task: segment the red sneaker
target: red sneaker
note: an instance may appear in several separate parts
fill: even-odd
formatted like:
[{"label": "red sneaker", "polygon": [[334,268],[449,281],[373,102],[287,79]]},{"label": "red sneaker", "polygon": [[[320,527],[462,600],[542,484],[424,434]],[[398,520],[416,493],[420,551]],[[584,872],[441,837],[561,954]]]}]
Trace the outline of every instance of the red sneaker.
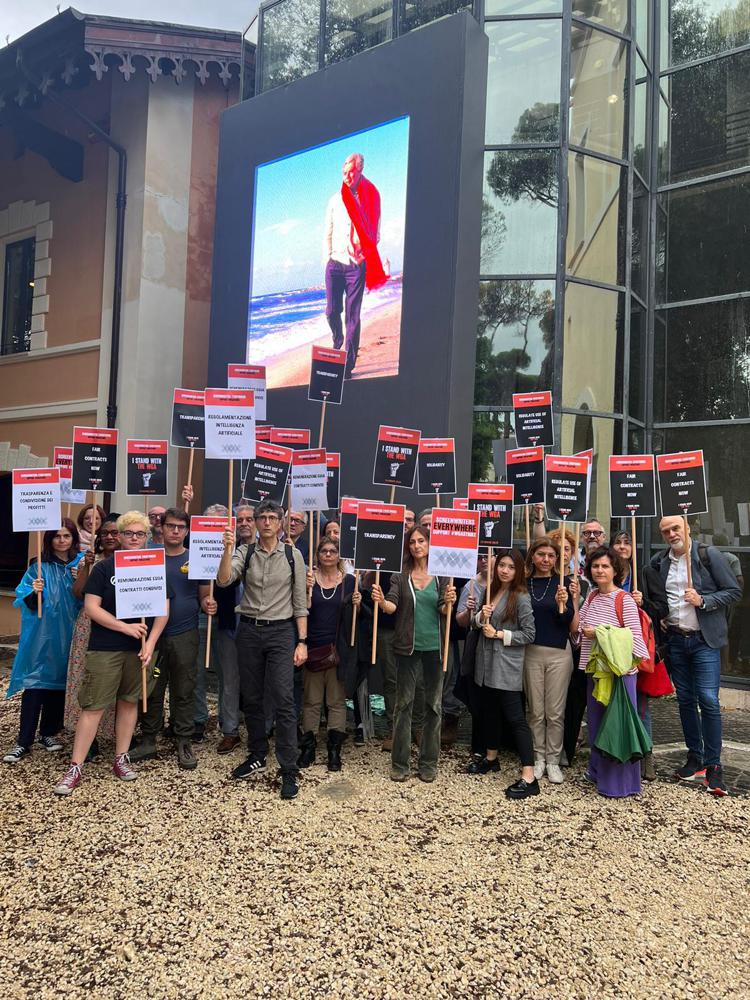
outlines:
[{"label": "red sneaker", "polygon": [[54,794],[61,796],[69,796],[78,786],[82,780],[82,770],[81,766],[73,762],[63,777],[54,789]]},{"label": "red sneaker", "polygon": [[130,766],[130,760],[128,754],[124,753],[116,756],[113,765],[113,772],[117,778],[123,781],[131,781],[137,779],[138,775]]}]

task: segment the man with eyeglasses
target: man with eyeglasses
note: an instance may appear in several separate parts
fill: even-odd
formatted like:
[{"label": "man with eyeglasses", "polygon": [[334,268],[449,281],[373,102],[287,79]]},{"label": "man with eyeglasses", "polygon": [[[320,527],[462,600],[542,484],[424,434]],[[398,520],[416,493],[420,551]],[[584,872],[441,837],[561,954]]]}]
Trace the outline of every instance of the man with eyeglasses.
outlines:
[{"label": "man with eyeglasses", "polygon": [[147,544],[147,548],[163,548],[163,531],[162,526],[163,516],[166,511],[166,507],[157,505],[149,509],[148,516],[151,527],[151,537]]},{"label": "man with eyeglasses", "polygon": [[292,511],[288,512],[289,532],[290,540],[302,556],[303,562],[307,562],[309,550],[309,539],[306,530],[308,519],[307,512]]},{"label": "man with eyeglasses", "polygon": [[194,699],[198,666],[199,632],[199,610],[211,615],[216,613],[216,602],[209,597],[209,583],[188,579],[188,552],[184,544],[189,527],[189,514],[173,506],[165,511],[163,525],[167,585],[174,593],[170,608],[170,616],[159,643],[159,675],[148,699],[148,708],[141,721],[141,740],[131,753],[131,760],[146,760],[156,758],[156,738],[163,725],[164,697],[169,685],[171,722],[177,743],[177,761],[180,769],[193,770],[198,764],[190,741],[194,731]]},{"label": "man with eyeglasses", "polygon": [[307,608],[305,563],[299,551],[278,539],[285,512],[278,503],[266,499],[255,508],[255,520],[260,541],[254,545],[241,544],[236,551],[234,533],[227,531],[224,537],[224,551],[216,580],[218,587],[230,587],[240,580],[243,584],[237,640],[239,672],[248,736],[249,757],[231,773],[234,779],[248,779],[265,773],[268,744],[263,696],[268,692],[275,710],[276,755],[282,774],[281,798],[292,799],[298,794],[297,775],[298,740],[297,735],[297,714],[294,698],[294,668],[303,666],[307,658]]}]

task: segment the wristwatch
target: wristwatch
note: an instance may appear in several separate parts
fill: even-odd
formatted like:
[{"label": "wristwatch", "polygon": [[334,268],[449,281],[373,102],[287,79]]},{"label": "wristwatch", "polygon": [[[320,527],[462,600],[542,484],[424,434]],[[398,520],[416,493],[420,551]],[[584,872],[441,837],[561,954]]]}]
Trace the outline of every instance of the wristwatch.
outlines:
[{"label": "wristwatch", "polygon": [[308,644],[308,640],[306,636],[304,637],[298,637],[297,644],[302,644],[306,645]]}]

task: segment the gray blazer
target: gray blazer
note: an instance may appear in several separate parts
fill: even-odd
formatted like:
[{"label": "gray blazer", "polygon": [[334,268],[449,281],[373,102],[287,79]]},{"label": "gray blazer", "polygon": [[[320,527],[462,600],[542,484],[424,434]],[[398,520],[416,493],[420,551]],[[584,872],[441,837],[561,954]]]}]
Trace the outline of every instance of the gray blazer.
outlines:
[{"label": "gray blazer", "polygon": [[[742,592],[736,577],[720,550],[712,546],[704,547],[708,566],[704,566],[700,556],[698,544],[692,544],[691,549],[691,559],[692,575],[695,590],[704,597],[705,609],[697,608],[696,612],[703,640],[711,648],[720,649],[728,643],[728,622],[727,613],[732,605],[742,599]],[[651,564],[657,569],[665,588],[670,566],[669,550],[654,557]]]},{"label": "gray blazer", "polygon": [[[531,601],[528,594],[519,594],[514,620],[507,620],[505,614],[507,599],[504,595],[498,602],[489,621],[498,631],[502,629],[506,632],[505,639],[487,639],[480,634],[476,652],[474,678],[477,685],[508,691],[521,691],[523,687],[523,669],[526,644],[533,643],[535,636],[535,625]],[[477,613],[472,622],[473,628],[480,628],[481,613]],[[480,605],[484,599],[483,594],[478,598]]]}]

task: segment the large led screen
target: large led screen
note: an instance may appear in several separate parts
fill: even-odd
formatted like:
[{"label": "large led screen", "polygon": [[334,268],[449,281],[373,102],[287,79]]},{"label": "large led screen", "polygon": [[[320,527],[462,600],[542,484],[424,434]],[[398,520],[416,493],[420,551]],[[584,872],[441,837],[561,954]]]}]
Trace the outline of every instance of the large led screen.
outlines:
[{"label": "large led screen", "polygon": [[347,350],[347,375],[353,380],[398,376],[401,324],[409,133],[409,116],[403,116],[257,166],[255,175],[250,287],[247,323],[247,363],[266,365],[268,389],[305,385],[309,380],[311,345]]}]

